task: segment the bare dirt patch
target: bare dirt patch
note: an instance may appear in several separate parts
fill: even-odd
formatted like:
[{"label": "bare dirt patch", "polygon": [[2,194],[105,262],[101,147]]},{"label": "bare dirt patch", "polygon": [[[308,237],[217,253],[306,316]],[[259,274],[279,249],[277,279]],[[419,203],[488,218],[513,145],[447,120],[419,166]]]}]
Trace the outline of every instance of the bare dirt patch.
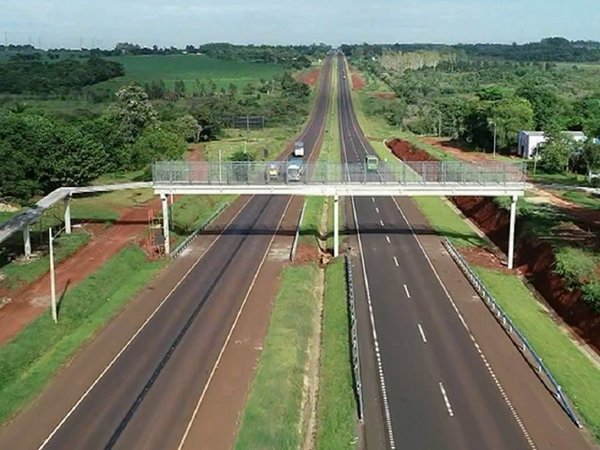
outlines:
[{"label": "bare dirt patch", "polygon": [[185,158],[189,161],[203,161],[205,160],[204,151],[204,144],[194,143],[190,143],[192,144],[188,144],[188,151],[187,158]]},{"label": "bare dirt patch", "polygon": [[[85,228],[90,227],[95,232],[89,243],[71,256],[56,266],[56,290],[59,300],[66,291],[96,271],[113,256],[131,242],[135,242],[148,230],[148,211],[152,210],[156,212],[160,209],[160,201],[154,200],[147,204],[127,209],[120,217],[115,225],[100,229],[94,225],[86,224]],[[26,325],[45,311],[45,305],[35,300],[49,297],[50,281],[48,272],[39,279],[23,288],[19,291],[4,295],[10,298],[10,302],[0,309],[0,346],[11,339]]]},{"label": "bare dirt patch", "polygon": [[366,84],[365,80],[356,72],[354,70],[351,74],[352,84],[353,90],[358,91],[362,89]]},{"label": "bare dirt patch", "polygon": [[385,143],[388,147],[395,156],[404,161],[436,161],[436,159],[426,152],[414,146],[410,143],[406,141],[398,139],[393,139]]},{"label": "bare dirt patch", "polygon": [[298,74],[297,77],[298,81],[300,81],[310,86],[314,86],[317,82],[320,74],[320,68],[312,68]]},{"label": "bare dirt patch", "polygon": [[501,259],[494,253],[486,249],[478,247],[467,247],[460,249],[460,252],[469,264],[475,265],[489,269],[498,270],[509,272]]}]

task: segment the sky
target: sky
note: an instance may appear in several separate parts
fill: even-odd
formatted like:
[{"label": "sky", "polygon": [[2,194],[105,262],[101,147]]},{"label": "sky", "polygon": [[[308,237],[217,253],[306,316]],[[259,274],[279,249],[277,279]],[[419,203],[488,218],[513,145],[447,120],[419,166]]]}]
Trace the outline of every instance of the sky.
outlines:
[{"label": "sky", "polygon": [[0,42],[40,45],[44,48],[65,47],[69,48],[88,47],[112,48],[118,42],[130,42],[142,45],[181,46],[211,42],[284,44],[322,42],[337,46],[342,43],[408,43],[419,42],[452,43],[497,42],[507,43],[536,41],[544,37],[561,36],[571,39],[600,40],[600,0],[295,0],[62,0],[0,0]]}]

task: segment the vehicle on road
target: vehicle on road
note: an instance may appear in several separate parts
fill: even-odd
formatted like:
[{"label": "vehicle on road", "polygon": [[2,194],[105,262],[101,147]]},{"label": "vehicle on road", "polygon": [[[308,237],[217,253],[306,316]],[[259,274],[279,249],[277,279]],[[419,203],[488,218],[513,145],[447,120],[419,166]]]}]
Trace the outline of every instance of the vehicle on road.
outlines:
[{"label": "vehicle on road", "polygon": [[293,157],[288,162],[286,172],[286,177],[287,181],[300,181],[305,170],[305,166],[304,162],[301,158]]},{"label": "vehicle on road", "polygon": [[371,155],[367,155],[366,158],[366,167],[367,171],[376,171],[378,170],[379,160],[377,156]]},{"label": "vehicle on road", "polygon": [[280,170],[280,165],[281,164],[274,162],[268,164],[266,172],[266,177],[265,177],[267,181],[279,181],[281,169]]},{"label": "vehicle on road", "polygon": [[296,157],[300,157],[300,158],[304,157],[304,145],[303,141],[296,141],[294,144],[293,156]]}]

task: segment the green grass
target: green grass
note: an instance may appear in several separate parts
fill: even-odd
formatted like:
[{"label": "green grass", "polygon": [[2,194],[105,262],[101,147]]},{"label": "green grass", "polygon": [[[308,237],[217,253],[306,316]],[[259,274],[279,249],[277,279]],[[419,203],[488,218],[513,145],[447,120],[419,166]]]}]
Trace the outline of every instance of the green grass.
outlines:
[{"label": "green grass", "polygon": [[321,230],[321,225],[325,204],[325,197],[319,196],[310,196],[305,198],[305,210],[303,219],[300,226],[299,243],[307,245],[313,245],[317,246]]},{"label": "green grass", "polygon": [[[36,280],[49,271],[49,256],[45,251],[42,257],[33,259],[29,262],[13,261],[1,268],[0,271],[4,277],[2,284],[11,290],[15,290],[23,286]],[[86,245],[90,238],[90,235],[86,233],[74,233],[70,235],[63,234],[56,238],[54,248],[55,264],[69,257],[82,247]]]},{"label": "green grass", "polygon": [[487,241],[481,237],[470,227],[468,223],[457,214],[446,202],[443,198],[437,197],[414,197],[413,199],[427,219],[433,229],[441,236],[447,237],[458,247],[480,246],[484,247],[488,245]]},{"label": "green grass", "polygon": [[20,211],[16,210],[18,211],[0,211],[0,224],[4,222],[9,220],[12,217],[19,213]]},{"label": "green grass", "polygon": [[[233,153],[245,151],[253,155],[257,161],[271,161],[276,159],[282,152],[285,148],[287,143],[291,143],[300,131],[300,127],[285,126],[287,127],[275,127],[248,131],[244,130],[230,129],[226,130],[225,135],[217,141],[208,142],[205,146],[205,157],[206,161],[219,161],[219,150],[221,150],[221,157],[223,161],[227,161]],[[268,151],[267,157],[265,158],[263,151],[266,147]]]},{"label": "green grass", "polygon": [[558,249],[555,253],[556,260],[555,267],[555,272],[562,276],[572,286],[578,286],[589,282],[597,278],[596,269],[600,261],[598,256],[579,248],[569,247],[564,247]]},{"label": "green grass", "polygon": [[283,271],[280,290],[276,298],[268,333],[249,396],[241,421],[235,446],[236,449],[273,449],[278,450],[299,448],[304,437],[300,427],[304,377],[308,354],[309,341],[314,331],[317,308],[315,293],[318,271],[317,266],[311,265],[288,267]]},{"label": "green grass", "polygon": [[560,196],[567,200],[577,204],[578,205],[585,208],[597,209],[600,210],[600,197],[592,195],[582,191],[564,191],[560,192]]},{"label": "green grass", "polygon": [[532,182],[544,184],[559,184],[567,186],[588,186],[587,178],[584,175],[568,173],[570,174],[550,174],[541,172],[539,169],[535,175],[533,173],[533,161],[528,161],[528,177]]},{"label": "green grass", "polygon": [[171,227],[174,231],[176,245],[184,239],[201,225],[206,222],[214,212],[234,200],[237,197],[232,195],[210,196],[202,196],[191,195],[184,196],[179,199],[173,204],[171,214],[172,216]]},{"label": "green grass", "polygon": [[106,58],[123,64],[125,71],[125,76],[98,84],[95,89],[115,89],[119,86],[135,81],[143,83],[162,79],[168,88],[172,89],[175,81],[180,80],[184,81],[188,92],[196,90],[195,80],[201,80],[208,89],[208,80],[212,78],[218,89],[226,88],[232,83],[239,87],[264,79],[270,79],[276,74],[283,72],[284,67],[276,64],[267,64],[238,61],[228,61],[211,59],[205,56],[191,55],[148,55],[146,56],[123,56]]},{"label": "green grass", "polygon": [[597,366],[575,346],[569,337],[559,328],[542,308],[524,284],[515,275],[509,275],[491,270],[475,267],[476,271],[504,310],[522,332],[539,355],[572,401],[590,429],[597,439],[600,439],[600,371]]},{"label": "green grass", "polygon": [[333,449],[354,448],[357,422],[355,396],[354,398],[352,369],[350,364],[351,358],[349,343],[349,316],[346,299],[346,286],[343,259],[338,259],[327,267],[325,277],[325,286],[322,325],[321,353],[320,358],[319,388],[316,443],[316,449]]},{"label": "green grass", "polygon": [[110,192],[101,194],[90,194],[83,196],[75,196],[72,201],[71,206],[71,212],[73,220],[88,221],[113,222],[121,215],[122,210],[133,207],[142,205],[150,201],[156,197],[151,189],[135,189]]},{"label": "green grass", "polygon": [[143,181],[149,181],[146,176],[146,170],[142,169],[142,170],[123,172],[118,172],[105,174],[93,181],[92,185],[102,185],[122,183],[136,182]]},{"label": "green grass", "polygon": [[144,287],[165,263],[161,262],[148,262],[146,256],[139,248],[127,247],[112,258],[95,273],[67,292],[60,306],[59,321],[57,325],[53,324],[49,313],[45,313],[30,324],[11,341],[0,348],[0,424],[15,413],[38,394],[56,373],[73,355],[80,346],[94,335],[129,300]]}]

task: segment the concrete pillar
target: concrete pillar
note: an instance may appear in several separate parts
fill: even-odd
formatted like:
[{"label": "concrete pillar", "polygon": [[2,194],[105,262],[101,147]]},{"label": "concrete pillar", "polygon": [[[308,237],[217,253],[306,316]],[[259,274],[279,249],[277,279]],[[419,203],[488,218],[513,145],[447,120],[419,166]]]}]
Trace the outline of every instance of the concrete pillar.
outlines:
[{"label": "concrete pillar", "polygon": [[163,230],[165,254],[168,255],[170,254],[170,250],[169,219],[169,211],[168,198],[166,194],[160,194],[161,202],[162,206],[163,224]]},{"label": "concrete pillar", "polygon": [[32,250],[31,245],[30,230],[29,225],[26,225],[23,229],[24,254],[28,260],[31,256]]},{"label": "concrete pillar", "polygon": [[64,209],[65,207],[64,214],[65,230],[66,234],[71,234],[72,230],[71,221],[71,213],[70,204],[71,196],[67,196],[64,200]]},{"label": "concrete pillar", "polygon": [[337,194],[334,197],[334,245],[333,243],[334,249],[334,257],[339,257],[339,198]]},{"label": "concrete pillar", "polygon": [[512,198],[510,210],[509,238],[508,247],[508,258],[507,265],[509,269],[513,269],[514,261],[514,246],[515,234],[516,214],[517,196],[513,196]]}]

